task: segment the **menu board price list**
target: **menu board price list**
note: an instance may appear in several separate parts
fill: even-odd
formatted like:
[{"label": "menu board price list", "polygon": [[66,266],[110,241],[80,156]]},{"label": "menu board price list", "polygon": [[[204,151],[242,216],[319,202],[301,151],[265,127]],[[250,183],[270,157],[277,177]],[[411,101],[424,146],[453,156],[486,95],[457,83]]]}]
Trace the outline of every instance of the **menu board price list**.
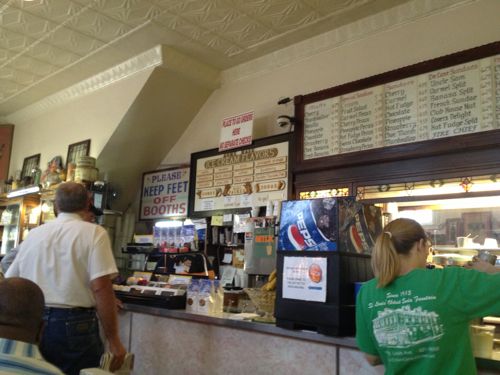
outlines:
[{"label": "menu board price list", "polygon": [[386,117],[385,130],[385,145],[392,145],[404,143],[413,142],[417,140],[417,87],[416,80],[412,79],[385,85],[385,99],[386,109],[385,113]]},{"label": "menu board price list", "polygon": [[360,91],[347,95],[342,96],[342,107],[340,147],[342,153],[363,150],[382,146],[382,136],[381,132],[376,130],[382,125],[383,108],[382,87]]},{"label": "menu board price list", "polygon": [[495,78],[496,86],[495,84],[496,90],[495,94],[496,102],[496,128],[500,128],[500,56],[493,57],[494,73]]},{"label": "menu board price list", "polygon": [[307,130],[304,136],[304,153],[313,157],[320,157],[329,155],[332,152],[330,144],[330,139],[332,138],[329,133],[336,127],[330,123],[335,120],[332,115],[332,104],[330,100],[315,103],[307,108],[305,112],[305,122],[307,125]]},{"label": "menu board price list", "polygon": [[417,78],[416,82],[417,86],[417,132],[417,141],[427,140],[429,136],[429,121],[430,115],[429,111],[430,103],[429,98],[428,79],[426,75]]},{"label": "menu board price list", "polygon": [[355,92],[305,105],[304,132],[304,160],[332,155],[381,147],[473,133],[497,128],[500,115],[500,55],[466,63]]},{"label": "menu board price list", "polygon": [[492,63],[492,59],[485,59],[480,61],[480,86],[479,91],[481,104],[480,109],[480,124],[481,130],[490,130],[494,128],[494,121],[493,114],[494,108],[493,97],[494,97],[492,81],[494,76],[494,72]]}]

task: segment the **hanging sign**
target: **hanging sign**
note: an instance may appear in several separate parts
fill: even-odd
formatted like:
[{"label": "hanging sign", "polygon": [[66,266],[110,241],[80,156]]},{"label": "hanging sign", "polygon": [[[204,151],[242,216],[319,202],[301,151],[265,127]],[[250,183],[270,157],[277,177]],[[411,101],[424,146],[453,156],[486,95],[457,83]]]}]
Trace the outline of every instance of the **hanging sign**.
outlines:
[{"label": "hanging sign", "polygon": [[245,113],[223,119],[220,134],[219,151],[224,151],[253,144],[252,143],[253,124],[254,116],[254,111]]},{"label": "hanging sign", "polygon": [[170,169],[158,170],[144,173],[142,186],[140,208],[140,220],[148,220],[183,217],[187,215],[189,184],[189,168]]}]

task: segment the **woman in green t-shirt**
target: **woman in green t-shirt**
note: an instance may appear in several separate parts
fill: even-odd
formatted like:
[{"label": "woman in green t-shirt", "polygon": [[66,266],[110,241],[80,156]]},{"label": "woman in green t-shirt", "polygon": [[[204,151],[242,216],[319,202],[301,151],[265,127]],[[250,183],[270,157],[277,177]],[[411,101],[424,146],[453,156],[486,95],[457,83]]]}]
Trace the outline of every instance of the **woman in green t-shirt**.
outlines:
[{"label": "woman in green t-shirt", "polygon": [[426,261],[431,244],[420,224],[411,219],[397,219],[388,224],[377,240],[372,256],[372,267],[376,277],[363,285],[357,297],[356,308],[357,344],[372,365],[383,363],[387,374],[476,374],[476,368],[469,336],[469,323],[472,319],[487,315],[500,315],[500,273],[496,273],[495,267],[479,260],[473,267],[487,272],[455,267],[440,269],[426,269]]}]

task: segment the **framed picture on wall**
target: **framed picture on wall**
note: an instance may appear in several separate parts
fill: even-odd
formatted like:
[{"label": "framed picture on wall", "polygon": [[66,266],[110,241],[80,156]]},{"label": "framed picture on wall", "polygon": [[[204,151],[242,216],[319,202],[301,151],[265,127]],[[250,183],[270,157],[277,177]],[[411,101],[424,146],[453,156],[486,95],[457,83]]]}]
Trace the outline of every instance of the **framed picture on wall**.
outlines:
[{"label": "framed picture on wall", "polygon": [[33,169],[39,167],[40,159],[41,154],[37,154],[25,158],[24,160],[22,169],[21,174],[21,179],[24,179],[24,177],[31,176],[32,172]]},{"label": "framed picture on wall", "polygon": [[0,125],[0,180],[7,180],[11,153],[11,148],[12,142],[14,125]]},{"label": "framed picture on wall", "polygon": [[68,167],[69,163],[74,163],[75,165],[78,158],[78,157],[83,156],[87,156],[89,155],[90,147],[90,143],[91,141],[92,140],[88,139],[86,140],[71,144],[68,146],[68,150],[66,162],[66,168]]}]

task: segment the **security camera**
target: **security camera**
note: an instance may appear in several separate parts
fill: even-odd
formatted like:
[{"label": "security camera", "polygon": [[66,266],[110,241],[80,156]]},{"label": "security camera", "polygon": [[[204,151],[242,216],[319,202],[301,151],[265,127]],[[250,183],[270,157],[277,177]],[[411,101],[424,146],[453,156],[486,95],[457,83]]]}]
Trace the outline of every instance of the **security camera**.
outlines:
[{"label": "security camera", "polygon": [[285,115],[282,115],[278,116],[276,121],[278,126],[281,127],[290,126],[295,123],[295,118],[290,116]]},{"label": "security camera", "polygon": [[285,98],[280,98],[278,102],[276,103],[279,105],[286,104],[292,101],[292,99],[288,97],[283,97]]}]

